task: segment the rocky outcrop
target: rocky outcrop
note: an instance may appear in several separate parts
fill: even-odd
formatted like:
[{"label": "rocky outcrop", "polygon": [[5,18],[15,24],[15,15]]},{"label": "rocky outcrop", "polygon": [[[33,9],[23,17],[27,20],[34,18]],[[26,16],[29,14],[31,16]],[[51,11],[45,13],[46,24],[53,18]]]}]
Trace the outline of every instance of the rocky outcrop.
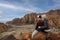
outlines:
[{"label": "rocky outcrop", "polygon": [[[15,32],[18,34],[12,34],[6,35],[0,39],[1,40],[32,40],[32,33],[30,32],[25,32],[27,31],[21,33]],[[58,34],[50,32],[47,33],[39,32],[35,35],[34,36],[33,40],[60,40],[60,33],[56,33]]]},{"label": "rocky outcrop", "polygon": [[[47,32],[49,33],[38,32],[35,36],[34,34],[33,40],[60,40],[60,33],[55,34],[57,33]],[[18,40],[32,40],[32,33],[30,32],[23,32],[22,34],[19,34],[20,36],[19,35],[20,39]]]},{"label": "rocky outcrop", "polygon": [[7,22],[9,24],[21,25],[24,24],[32,24],[36,23],[37,19],[37,14],[36,13],[33,13],[25,15],[23,18],[16,18],[11,21]]},{"label": "rocky outcrop", "polygon": [[5,23],[0,23],[0,32],[2,32],[6,31],[10,28],[12,27],[9,25],[3,24]]},{"label": "rocky outcrop", "polygon": [[49,21],[50,26],[53,27],[60,27],[60,10],[52,10],[47,13],[47,17]]},{"label": "rocky outcrop", "polygon": [[37,15],[39,15],[46,14],[49,21],[50,26],[53,27],[57,27],[55,26],[60,27],[60,10],[50,10],[49,12],[45,13],[33,13],[27,14],[22,18],[16,18],[9,22],[6,23],[11,24],[17,25],[28,24],[36,24],[36,23],[38,19],[37,20]]},{"label": "rocky outcrop", "polygon": [[23,19],[24,19],[25,23],[28,24],[36,23],[37,19],[37,14],[36,13],[33,13],[25,15]]},{"label": "rocky outcrop", "polygon": [[0,39],[1,40],[17,40],[12,34],[11,35],[7,35]]}]

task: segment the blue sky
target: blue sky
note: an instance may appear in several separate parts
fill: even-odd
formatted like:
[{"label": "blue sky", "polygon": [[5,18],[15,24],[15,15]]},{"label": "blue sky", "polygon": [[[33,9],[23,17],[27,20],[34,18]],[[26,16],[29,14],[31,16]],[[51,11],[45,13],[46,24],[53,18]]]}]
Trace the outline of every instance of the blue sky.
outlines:
[{"label": "blue sky", "polygon": [[15,18],[20,18],[24,16],[26,14],[31,12],[35,12],[39,13],[40,12],[41,13],[46,12],[50,10],[60,9],[60,0],[0,0],[0,22],[4,22],[9,21]]}]

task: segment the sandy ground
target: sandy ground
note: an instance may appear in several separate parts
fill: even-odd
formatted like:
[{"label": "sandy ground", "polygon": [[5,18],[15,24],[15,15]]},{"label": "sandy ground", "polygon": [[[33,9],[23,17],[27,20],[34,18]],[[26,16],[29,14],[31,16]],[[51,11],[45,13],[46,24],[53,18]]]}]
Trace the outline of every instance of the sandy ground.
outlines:
[{"label": "sandy ground", "polygon": [[35,26],[33,25],[25,25],[19,26],[11,25],[14,27],[10,29],[5,32],[4,32],[0,34],[0,38],[1,38],[7,35],[14,34],[18,33],[19,32],[29,31],[30,32],[34,31]]},{"label": "sandy ground", "polygon": [[[6,32],[0,33],[0,38],[4,37],[4,36],[6,36],[6,35],[15,34],[19,32],[21,33],[21,32],[29,31],[29,32],[33,32],[34,31],[35,25],[22,25],[22,26],[15,26],[15,25],[12,25],[14,27],[6,31]],[[58,31],[53,29],[52,32],[57,31],[55,33],[57,33]],[[59,32],[60,32],[60,31]]]}]

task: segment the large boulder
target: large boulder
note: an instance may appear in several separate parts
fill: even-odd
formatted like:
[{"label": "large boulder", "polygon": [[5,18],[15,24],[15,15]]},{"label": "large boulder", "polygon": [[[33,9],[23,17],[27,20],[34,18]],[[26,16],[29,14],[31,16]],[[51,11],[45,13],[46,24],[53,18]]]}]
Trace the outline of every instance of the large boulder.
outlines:
[{"label": "large boulder", "polygon": [[46,40],[46,35],[44,33],[40,32],[39,32],[34,36],[33,40]]}]

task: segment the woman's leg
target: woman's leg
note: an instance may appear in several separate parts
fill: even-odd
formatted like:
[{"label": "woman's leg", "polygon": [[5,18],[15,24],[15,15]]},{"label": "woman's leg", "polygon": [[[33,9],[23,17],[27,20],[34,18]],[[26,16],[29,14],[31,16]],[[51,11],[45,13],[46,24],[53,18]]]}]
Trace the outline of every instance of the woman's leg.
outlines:
[{"label": "woman's leg", "polygon": [[36,30],[32,33],[32,37],[33,39],[34,35],[38,33],[38,31]]}]

